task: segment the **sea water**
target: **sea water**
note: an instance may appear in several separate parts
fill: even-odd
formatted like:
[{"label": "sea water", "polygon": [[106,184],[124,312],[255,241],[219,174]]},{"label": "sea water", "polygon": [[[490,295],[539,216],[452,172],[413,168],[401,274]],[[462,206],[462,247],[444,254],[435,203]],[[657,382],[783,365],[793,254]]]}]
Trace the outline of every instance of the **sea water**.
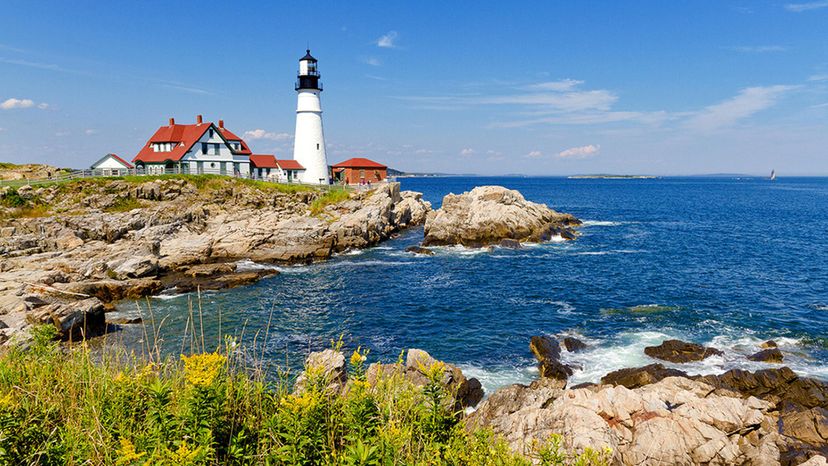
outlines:
[{"label": "sea water", "polygon": [[[533,245],[516,250],[438,247],[433,256],[416,256],[403,250],[423,239],[421,226],[368,250],[338,255],[328,261],[309,265],[277,267],[281,273],[246,287],[202,294],[200,301],[192,294],[118,304],[124,312],[152,311],[152,320],[163,323],[160,334],[168,351],[179,351],[191,305],[200,306],[206,341],[217,345],[220,330],[257,345],[259,358],[297,369],[308,351],[322,349],[341,338],[346,348],[369,348],[371,360],[394,361],[405,348],[421,348],[481,379],[487,392],[505,384],[532,380],[537,374],[527,343],[532,335],[574,335],[589,344],[587,351],[563,356],[578,367],[571,382],[595,381],[611,370],[654,363],[642,350],[671,337],[711,345],[725,352],[701,362],[674,366],[692,373],[717,373],[736,367],[753,370],[773,366],[745,359],[766,339],[776,339],[785,355],[785,364],[801,374],[828,380],[828,179],[822,178],[717,178],[605,179],[449,177],[402,179],[402,188],[421,192],[437,209],[444,194],[464,192],[478,185],[501,185],[518,190],[528,199],[584,219],[578,240]],[[266,266],[246,261],[240,265],[247,270]]]}]

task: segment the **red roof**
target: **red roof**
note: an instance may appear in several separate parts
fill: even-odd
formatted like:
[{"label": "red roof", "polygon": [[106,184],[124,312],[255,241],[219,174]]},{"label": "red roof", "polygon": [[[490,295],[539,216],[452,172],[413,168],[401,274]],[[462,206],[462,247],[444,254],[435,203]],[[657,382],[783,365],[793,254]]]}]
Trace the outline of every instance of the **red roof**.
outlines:
[{"label": "red roof", "polygon": [[107,154],[122,163],[129,168],[134,168],[134,166],[130,163],[113,153]]},{"label": "red roof", "polygon": [[284,160],[277,160],[278,165],[284,170],[304,170],[305,168],[295,160],[291,159]]},{"label": "red roof", "polygon": [[245,141],[229,130],[222,127],[218,128],[226,140],[231,141],[237,141],[241,143],[242,149],[236,152],[237,154],[242,155],[251,155],[251,152]]},{"label": "red roof", "polygon": [[[232,151],[239,155],[250,155],[251,151],[244,140],[225,128],[219,128],[209,122],[188,125],[178,124],[166,125],[159,128],[133,159],[133,162],[139,161],[149,163],[154,163],[170,161],[178,161],[194,146],[207,130],[211,128],[217,131],[226,141],[240,142],[242,150]],[[171,143],[175,144],[170,152],[155,152],[152,148],[152,143]]]},{"label": "red roof", "polygon": [[333,168],[376,168],[385,169],[388,167],[381,164],[373,161],[366,158],[352,158],[345,161],[339,163],[333,166]]},{"label": "red roof", "polygon": [[274,155],[260,154],[251,154],[249,158],[250,162],[254,167],[259,168],[278,168],[276,159]]}]

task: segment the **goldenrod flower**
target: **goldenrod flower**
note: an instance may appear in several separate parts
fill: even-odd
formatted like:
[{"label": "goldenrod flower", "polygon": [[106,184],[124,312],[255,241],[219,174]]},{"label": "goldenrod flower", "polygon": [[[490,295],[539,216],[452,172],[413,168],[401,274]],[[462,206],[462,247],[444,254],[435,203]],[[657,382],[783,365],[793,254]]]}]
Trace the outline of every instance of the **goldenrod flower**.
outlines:
[{"label": "goldenrod flower", "polygon": [[185,366],[185,376],[188,383],[198,387],[206,387],[211,385],[218,375],[226,360],[224,356],[217,353],[205,353],[188,356],[181,356]]},{"label": "goldenrod flower", "polygon": [[365,362],[367,358],[366,354],[360,352],[359,346],[351,355],[350,360],[351,365],[356,366],[360,365]]},{"label": "goldenrod flower", "polygon": [[134,445],[128,438],[121,437],[120,440],[121,447],[117,450],[118,458],[115,465],[124,465],[129,464],[141,458],[146,455],[146,452],[137,453]]}]

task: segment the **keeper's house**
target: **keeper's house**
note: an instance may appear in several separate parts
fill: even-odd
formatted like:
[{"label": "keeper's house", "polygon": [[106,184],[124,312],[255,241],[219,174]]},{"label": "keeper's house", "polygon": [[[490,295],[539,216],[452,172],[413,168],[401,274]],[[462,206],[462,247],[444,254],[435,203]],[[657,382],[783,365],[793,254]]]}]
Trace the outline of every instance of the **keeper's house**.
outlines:
[{"label": "keeper's house", "polygon": [[132,160],[136,169],[149,174],[177,173],[190,174],[216,174],[246,177],[251,177],[250,149],[240,137],[224,127],[224,121],[220,119],[217,126],[210,122],[203,122],[202,116],[198,114],[195,124],[176,124],[174,119],[170,118],[169,125],[160,127]]},{"label": "keeper's house", "polygon": [[109,153],[90,166],[94,174],[98,176],[119,176],[128,175],[134,166],[114,153]]}]

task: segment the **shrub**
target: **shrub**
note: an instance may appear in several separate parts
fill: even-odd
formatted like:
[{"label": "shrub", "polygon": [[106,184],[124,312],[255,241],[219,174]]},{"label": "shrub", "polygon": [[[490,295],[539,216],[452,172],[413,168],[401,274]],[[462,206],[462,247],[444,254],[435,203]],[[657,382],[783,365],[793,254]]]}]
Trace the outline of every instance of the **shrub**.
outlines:
[{"label": "shrub", "polygon": [[310,208],[312,215],[319,215],[328,205],[332,205],[349,199],[350,195],[348,190],[340,188],[332,188],[313,201]]}]

